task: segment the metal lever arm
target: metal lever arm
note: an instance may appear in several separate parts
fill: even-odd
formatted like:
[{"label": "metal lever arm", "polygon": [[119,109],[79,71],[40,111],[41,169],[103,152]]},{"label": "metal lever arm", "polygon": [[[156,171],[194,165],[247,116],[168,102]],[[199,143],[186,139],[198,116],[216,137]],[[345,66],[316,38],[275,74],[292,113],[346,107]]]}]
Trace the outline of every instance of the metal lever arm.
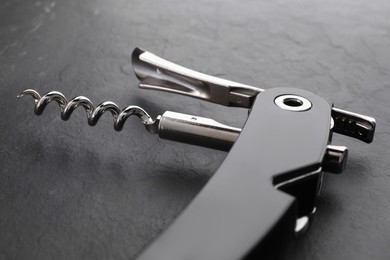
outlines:
[{"label": "metal lever arm", "polygon": [[159,57],[149,52],[137,48],[133,51],[132,58],[133,69],[136,75],[140,80],[139,87],[147,89],[155,89],[189,96],[205,100],[222,105],[239,107],[250,108],[257,94],[264,90],[255,87],[211,76],[198,72],[189,69],[173,63]]}]

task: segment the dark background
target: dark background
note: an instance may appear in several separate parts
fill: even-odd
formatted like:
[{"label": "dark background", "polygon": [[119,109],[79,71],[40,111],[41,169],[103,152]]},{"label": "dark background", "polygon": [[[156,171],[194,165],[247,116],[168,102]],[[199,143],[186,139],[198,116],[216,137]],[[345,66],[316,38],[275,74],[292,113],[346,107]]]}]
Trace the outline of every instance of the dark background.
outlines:
[{"label": "dark background", "polygon": [[161,1],[87,0],[41,1],[0,1],[0,89],[1,93],[0,146],[0,259],[128,259],[133,257],[170,223],[201,189],[225,158],[226,153],[163,140],[146,132],[137,118],[129,119],[123,131],[118,133],[113,130],[111,115],[104,115],[95,128],[88,127],[83,109],[76,110],[68,122],[62,122],[57,105],[50,104],[40,118],[33,115],[33,101],[29,96],[17,101],[16,94],[27,88],[34,88],[42,94],[52,90],[62,91],[69,99],[79,94],[87,96],[96,104],[110,99],[122,107],[133,104],[143,107],[154,116],[168,110],[209,117],[233,126],[243,126],[247,110],[228,108],[181,96],[138,89],[131,67],[131,51],[138,46],[185,66],[213,75],[264,88],[281,87],[298,87],[314,92],[341,108],[376,117],[378,126],[374,142],[369,145],[341,136],[334,136],[334,143],[348,146],[350,150],[348,166],[342,175],[326,175],[316,214],[307,233],[297,241],[287,259],[390,259],[390,174],[388,168],[390,135],[390,2],[357,0],[333,1]]}]

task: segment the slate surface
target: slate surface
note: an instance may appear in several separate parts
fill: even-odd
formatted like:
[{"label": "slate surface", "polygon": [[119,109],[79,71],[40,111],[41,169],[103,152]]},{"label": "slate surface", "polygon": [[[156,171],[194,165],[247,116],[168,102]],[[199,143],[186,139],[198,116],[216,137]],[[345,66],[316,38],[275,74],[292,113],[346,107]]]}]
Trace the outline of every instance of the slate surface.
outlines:
[{"label": "slate surface", "polygon": [[201,189],[225,158],[226,153],[162,140],[146,132],[137,119],[130,119],[121,133],[114,132],[110,115],[104,115],[95,128],[88,127],[83,110],[76,110],[68,122],[61,121],[57,105],[49,105],[41,118],[33,115],[33,102],[31,98],[16,100],[16,95],[25,88],[34,88],[43,94],[51,90],[61,91],[69,98],[79,95],[86,95],[96,104],[109,99],[124,107],[131,104],[142,106],[155,116],[167,110],[214,118],[229,125],[243,126],[247,110],[227,108],[189,98],[139,89],[130,64],[131,50],[138,46],[178,63],[206,73],[265,88],[280,87],[298,87],[317,93],[341,108],[374,116],[378,124],[375,141],[369,146],[346,137],[335,136],[334,143],[348,146],[350,150],[348,166],[343,175],[326,175],[316,215],[308,232],[296,242],[286,259],[390,259],[390,175],[387,164],[389,159],[390,95],[390,3],[386,1],[232,1],[106,1],[98,0],[76,1],[18,1],[0,2],[0,89],[1,93],[0,150],[0,259],[131,259],[169,224]]}]

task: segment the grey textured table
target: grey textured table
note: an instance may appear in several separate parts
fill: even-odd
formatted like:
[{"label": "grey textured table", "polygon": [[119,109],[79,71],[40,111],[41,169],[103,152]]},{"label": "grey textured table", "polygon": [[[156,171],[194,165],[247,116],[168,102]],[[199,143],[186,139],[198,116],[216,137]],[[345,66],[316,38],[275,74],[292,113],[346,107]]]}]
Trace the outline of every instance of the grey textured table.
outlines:
[{"label": "grey textured table", "polygon": [[348,146],[350,150],[349,163],[343,175],[326,175],[316,214],[307,233],[297,241],[288,255],[287,259],[390,259],[390,174],[388,168],[390,135],[390,3],[386,1],[201,1],[84,1],[70,0],[66,1],[0,1],[0,84],[1,88],[0,183],[0,259],[131,259],[172,221],[200,190],[222,162],[227,153],[161,140],[146,132],[137,119],[129,119],[123,131],[118,133],[113,130],[110,115],[104,115],[95,128],[88,127],[84,111],[77,109],[68,122],[61,121],[57,105],[49,105],[41,118],[33,115],[33,102],[31,98],[16,100],[16,95],[23,89],[34,88],[42,94],[51,90],[62,91],[68,98],[84,94],[96,104],[109,99],[124,107],[131,104],[142,106],[154,116],[167,110],[214,118],[229,125],[243,126],[247,110],[228,108],[185,97],[140,90],[130,65],[132,48],[139,46],[177,63],[206,73],[265,88],[280,87],[297,87],[317,93],[341,108],[373,116],[377,119],[378,126],[375,141],[369,146],[346,137],[335,136],[334,143]]}]

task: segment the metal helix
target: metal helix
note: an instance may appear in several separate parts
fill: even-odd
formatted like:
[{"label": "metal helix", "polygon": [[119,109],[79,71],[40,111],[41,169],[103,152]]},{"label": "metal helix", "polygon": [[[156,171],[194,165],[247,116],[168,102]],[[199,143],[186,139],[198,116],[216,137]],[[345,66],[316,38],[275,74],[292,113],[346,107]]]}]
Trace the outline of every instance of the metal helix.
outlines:
[{"label": "metal helix", "polygon": [[127,118],[134,115],[141,119],[142,122],[148,130],[155,122],[143,108],[132,105],[128,106],[122,110],[113,102],[107,101],[100,104],[95,108],[92,102],[87,98],[83,96],[78,96],[68,101],[64,95],[57,91],[50,91],[42,96],[36,91],[32,89],[26,89],[20,93],[17,97],[18,98],[28,95],[34,98],[35,105],[34,112],[37,115],[41,115],[47,105],[52,101],[56,101],[61,110],[61,119],[65,121],[69,119],[73,111],[80,106],[84,107],[88,118],[88,124],[91,126],[95,126],[102,115],[107,111],[111,112],[114,119],[114,129],[117,131],[121,131]]}]

